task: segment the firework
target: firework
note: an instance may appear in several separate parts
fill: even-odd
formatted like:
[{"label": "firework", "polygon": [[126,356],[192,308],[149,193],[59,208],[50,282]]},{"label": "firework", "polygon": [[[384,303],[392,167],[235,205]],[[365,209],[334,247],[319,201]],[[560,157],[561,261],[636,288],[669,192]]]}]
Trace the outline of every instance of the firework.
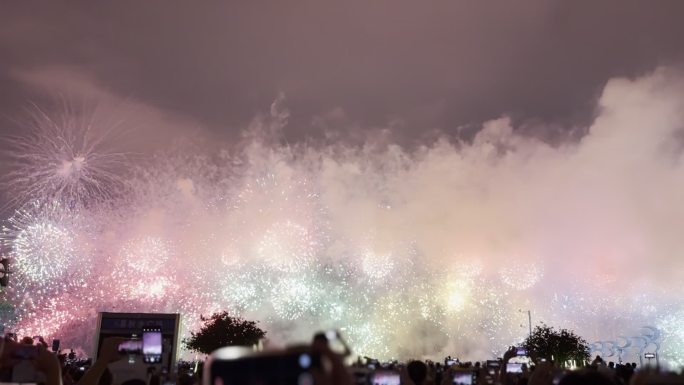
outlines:
[{"label": "firework", "polygon": [[65,209],[59,202],[42,203],[38,201],[34,201],[22,209],[18,210],[3,229],[1,236],[2,244],[11,251],[11,256],[20,276],[32,282],[50,285],[66,275],[81,271],[88,266],[89,259],[87,254],[89,250],[88,238],[85,234],[87,230],[86,226],[81,220],[81,215],[77,211]]},{"label": "firework", "polygon": [[89,204],[106,200],[113,197],[125,183],[122,176],[125,172],[126,155],[111,148],[112,137],[119,128],[117,122],[106,122],[101,120],[97,114],[74,110],[66,106],[60,114],[51,115],[35,105],[30,113],[21,136],[6,137],[5,156],[7,161],[11,166],[10,171],[3,179],[12,186],[12,204],[17,207],[30,200],[57,201],[68,206]]},{"label": "firework", "polygon": [[[218,157],[185,148],[135,165],[130,173],[117,172],[125,157],[110,150],[79,117],[51,118],[41,112],[27,137],[10,142],[15,159],[12,174],[23,204],[5,224],[0,239],[15,269],[5,298],[13,307],[2,321],[19,332],[58,337],[73,347],[87,344],[79,335],[61,335],[90,324],[97,311],[182,312],[184,334],[198,326],[199,316],[222,310],[261,322],[274,338],[309,339],[313,330],[328,328],[343,329],[356,353],[380,358],[403,358],[442,353],[476,359],[497,357],[505,347],[520,342],[528,332],[527,310],[531,311],[532,321],[574,329],[591,341],[632,333],[635,325],[656,324],[663,332],[663,352],[673,362],[681,364],[682,300],[661,287],[613,286],[624,282],[584,276],[567,266],[560,268],[537,256],[505,257],[506,235],[488,234],[484,243],[496,243],[496,251],[468,254],[480,240],[461,221],[461,215],[486,227],[486,219],[469,217],[472,207],[488,206],[474,199],[470,185],[453,167],[468,168],[458,149],[440,148],[437,154],[412,157],[395,148],[381,155],[335,147],[314,150],[250,142],[241,150],[222,151]],[[408,188],[422,176],[412,174],[431,167],[423,162],[444,153],[450,154],[431,181],[439,199],[421,196],[428,183]],[[450,211],[452,194],[468,201],[465,210]],[[457,186],[469,185],[467,192],[460,195]],[[567,269],[574,280],[563,281]]]}]

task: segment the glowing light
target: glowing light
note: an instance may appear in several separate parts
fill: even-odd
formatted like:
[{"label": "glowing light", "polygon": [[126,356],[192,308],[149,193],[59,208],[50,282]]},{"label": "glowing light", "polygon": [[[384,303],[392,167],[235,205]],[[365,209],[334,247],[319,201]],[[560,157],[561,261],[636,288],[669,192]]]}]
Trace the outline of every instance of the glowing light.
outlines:
[{"label": "glowing light", "polygon": [[458,312],[462,311],[465,307],[467,303],[470,296],[470,286],[464,281],[460,281],[452,282],[447,285],[446,292],[446,303],[447,309],[451,312]]}]

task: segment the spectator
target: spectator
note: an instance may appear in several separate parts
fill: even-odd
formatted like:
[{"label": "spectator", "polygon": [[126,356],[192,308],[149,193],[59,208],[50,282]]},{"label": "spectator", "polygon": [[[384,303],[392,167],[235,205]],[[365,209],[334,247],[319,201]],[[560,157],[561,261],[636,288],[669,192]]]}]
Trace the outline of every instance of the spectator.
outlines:
[{"label": "spectator", "polygon": [[406,369],[408,376],[414,385],[425,385],[427,377],[428,368],[427,368],[426,364],[420,361],[412,361],[407,365]]},{"label": "spectator", "polygon": [[33,339],[29,337],[28,340],[24,338],[21,345],[9,338],[0,338],[0,370],[11,368],[20,363],[26,365],[32,366],[36,372],[43,375],[45,385],[62,385],[61,366],[56,356],[50,352],[42,345],[35,346],[35,358],[18,360],[14,356],[16,351],[26,345],[33,345]]},{"label": "spectator", "polygon": [[572,372],[568,373],[561,378],[559,385],[616,385],[616,382],[611,378],[597,371],[589,370],[585,370],[581,371]]},{"label": "spectator", "polygon": [[[100,355],[95,362],[77,383],[77,385],[98,385],[102,376],[104,375],[107,370],[107,366],[111,363],[120,360],[122,357],[118,350],[118,346],[126,339],[118,337],[111,337],[104,340],[100,351]],[[73,353],[73,349],[70,354]]]}]

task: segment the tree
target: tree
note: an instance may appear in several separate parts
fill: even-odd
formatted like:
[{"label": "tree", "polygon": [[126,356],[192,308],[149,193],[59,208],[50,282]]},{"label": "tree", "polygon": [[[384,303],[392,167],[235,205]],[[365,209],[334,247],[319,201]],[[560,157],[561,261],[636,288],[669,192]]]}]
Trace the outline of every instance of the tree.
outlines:
[{"label": "tree", "polygon": [[215,313],[209,317],[200,316],[203,325],[198,332],[191,332],[191,337],[183,341],[187,348],[193,351],[205,354],[209,354],[218,349],[227,346],[250,346],[255,344],[266,335],[266,332],[259,328],[256,322],[252,321],[248,321],[238,317],[232,317],[225,311],[219,313]]},{"label": "tree", "polygon": [[575,360],[582,364],[589,359],[589,348],[585,340],[571,331],[564,329],[556,330],[552,327],[543,324],[539,326],[536,326],[531,335],[525,341],[523,345],[532,357],[544,358],[548,360],[552,360],[564,366],[567,361],[571,360]]}]

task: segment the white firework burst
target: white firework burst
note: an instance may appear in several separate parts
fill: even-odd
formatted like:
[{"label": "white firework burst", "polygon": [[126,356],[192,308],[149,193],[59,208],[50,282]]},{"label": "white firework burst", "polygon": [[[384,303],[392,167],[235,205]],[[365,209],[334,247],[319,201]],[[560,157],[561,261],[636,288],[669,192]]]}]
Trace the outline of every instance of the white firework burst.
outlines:
[{"label": "white firework burst", "polygon": [[3,179],[12,186],[12,194],[11,204],[18,206],[33,199],[56,200],[70,206],[96,203],[113,197],[125,184],[123,176],[126,170],[127,157],[125,153],[114,150],[111,143],[115,132],[120,129],[118,122],[104,121],[96,114],[65,107],[60,113],[50,114],[35,105],[24,124],[25,128],[20,136],[5,137],[4,155],[11,168]]},{"label": "white firework burst", "polygon": [[74,275],[78,272],[88,270],[88,260],[87,256],[88,242],[87,238],[83,233],[85,229],[78,211],[66,209],[58,202],[42,203],[38,201],[33,201],[24,208],[16,211],[14,215],[8,221],[8,226],[3,227],[2,236],[2,244],[8,248],[19,277],[22,277],[32,282],[49,284],[67,274]]}]

